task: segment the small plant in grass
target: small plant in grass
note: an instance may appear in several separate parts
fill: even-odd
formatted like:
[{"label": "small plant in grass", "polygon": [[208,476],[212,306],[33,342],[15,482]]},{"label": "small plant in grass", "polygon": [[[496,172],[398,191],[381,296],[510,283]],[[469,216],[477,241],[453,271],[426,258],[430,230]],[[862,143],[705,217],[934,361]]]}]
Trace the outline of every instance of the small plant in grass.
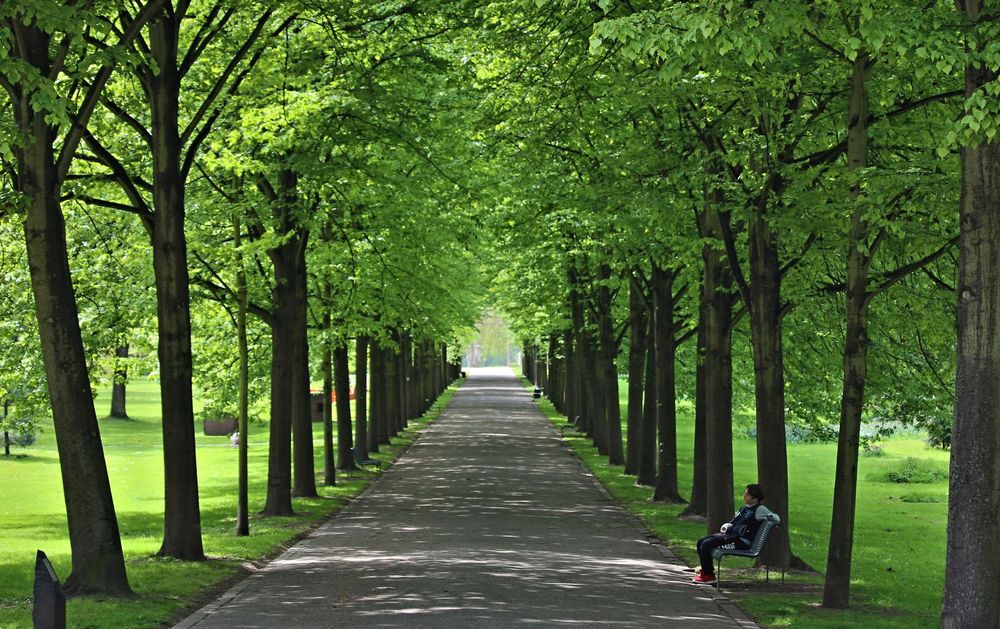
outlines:
[{"label": "small plant in grass", "polygon": [[924,484],[942,481],[948,479],[948,472],[932,461],[909,457],[903,460],[902,464],[897,468],[883,473],[873,480],[877,480],[881,482],[900,483],[915,483]]},{"label": "small plant in grass", "polygon": [[907,503],[928,504],[944,502],[944,497],[926,494],[907,494],[900,497],[900,501]]}]

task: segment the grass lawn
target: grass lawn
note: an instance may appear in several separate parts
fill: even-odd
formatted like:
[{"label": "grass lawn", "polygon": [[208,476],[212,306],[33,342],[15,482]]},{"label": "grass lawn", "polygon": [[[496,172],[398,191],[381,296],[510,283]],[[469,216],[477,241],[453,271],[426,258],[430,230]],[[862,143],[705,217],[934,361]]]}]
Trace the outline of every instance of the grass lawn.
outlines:
[{"label": "grass lawn", "polygon": [[[852,570],[852,608],[848,610],[821,609],[823,577],[817,573],[789,573],[784,590],[779,581],[764,585],[764,573],[749,569],[750,561],[729,557],[723,566],[724,590],[765,627],[845,628],[858,627],[922,628],[939,625],[946,541],[948,453],[930,448],[919,438],[896,437],[883,442],[880,455],[860,458],[858,496]],[[788,445],[790,508],[788,524],[793,552],[818,571],[824,571],[830,528],[836,443],[801,443]],[[651,488],[634,486],[634,477],[624,475],[622,466],[609,466],[584,435],[568,432],[565,437],[580,457],[624,507],[636,514],[688,565],[697,565],[694,541],[706,534],[705,525],[676,519],[683,506],[650,503]],[[678,416],[678,442],[681,495],[689,495],[692,470],[693,434],[693,407],[681,404]],[[738,438],[734,443],[734,509],[745,485],[756,481],[756,442]],[[559,426],[567,421],[543,398],[539,406]],[[928,481],[903,483],[888,478]],[[622,387],[623,415],[627,400]]]},{"label": "grass lawn", "polygon": [[[133,600],[76,597],[67,604],[68,625],[74,627],[154,627],[175,618],[194,602],[205,602],[225,584],[320,523],[368,485],[375,475],[371,471],[357,472],[352,479],[339,472],[336,486],[319,486],[319,499],[294,499],[295,517],[256,516],[263,506],[266,488],[267,426],[250,426],[249,442],[251,535],[243,538],[234,536],[237,480],[237,449],[230,447],[228,437],[207,437],[199,429],[196,441],[204,547],[208,562],[184,562],[154,557],[162,540],[163,470],[158,385],[137,380],[128,387],[128,420],[100,419],[100,425],[130,582],[138,596]],[[53,431],[49,422],[34,445],[16,450],[17,457],[0,458],[3,499],[0,503],[0,627],[31,627],[31,599],[35,553],[37,548],[47,553],[59,577],[64,580],[71,568],[61,481]],[[449,400],[454,388],[448,390],[425,417],[410,423],[410,427],[374,457],[387,461],[395,459]],[[314,423],[318,483],[322,482],[322,427]],[[110,396],[106,393],[97,397],[98,418],[106,415]]]}]

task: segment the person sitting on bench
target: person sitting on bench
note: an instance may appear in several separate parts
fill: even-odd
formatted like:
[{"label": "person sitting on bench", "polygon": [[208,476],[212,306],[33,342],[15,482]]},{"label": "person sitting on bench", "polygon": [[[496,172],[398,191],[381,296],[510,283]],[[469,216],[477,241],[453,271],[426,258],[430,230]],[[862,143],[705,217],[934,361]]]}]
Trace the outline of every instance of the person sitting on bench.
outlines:
[{"label": "person sitting on bench", "polygon": [[701,565],[700,570],[693,580],[697,583],[712,583],[716,581],[712,551],[718,547],[734,544],[736,549],[747,549],[751,547],[761,523],[769,518],[779,522],[778,516],[761,504],[764,498],[763,490],[759,484],[748,484],[743,495],[744,506],[737,512],[732,520],[722,525],[719,533],[699,539],[696,546]]}]

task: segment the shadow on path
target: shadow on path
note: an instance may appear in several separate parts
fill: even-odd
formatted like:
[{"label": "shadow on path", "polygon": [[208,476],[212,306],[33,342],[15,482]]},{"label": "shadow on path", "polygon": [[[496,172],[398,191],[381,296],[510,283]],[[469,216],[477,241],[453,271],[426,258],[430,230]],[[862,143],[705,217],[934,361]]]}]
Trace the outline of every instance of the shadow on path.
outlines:
[{"label": "shadow on path", "polygon": [[682,564],[648,540],[646,529],[615,505],[560,442],[557,433],[508,369],[475,369],[441,416],[378,482],[327,524],[209,605],[182,621],[177,627],[381,627],[454,629],[472,627],[755,627],[740,610],[709,587],[694,585]]}]

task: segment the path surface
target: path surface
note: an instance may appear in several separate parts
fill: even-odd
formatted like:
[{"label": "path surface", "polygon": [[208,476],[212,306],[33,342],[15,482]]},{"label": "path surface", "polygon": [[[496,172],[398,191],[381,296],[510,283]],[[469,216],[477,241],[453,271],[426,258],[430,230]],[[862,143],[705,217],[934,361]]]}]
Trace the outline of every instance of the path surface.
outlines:
[{"label": "path surface", "polygon": [[377,482],[324,526],[211,604],[184,620],[176,627],[307,627],[463,629],[473,627],[755,627],[740,610],[710,588],[693,584],[685,567],[650,539],[645,528],[615,505],[560,442],[558,434],[509,370],[473,370],[444,413]]}]

